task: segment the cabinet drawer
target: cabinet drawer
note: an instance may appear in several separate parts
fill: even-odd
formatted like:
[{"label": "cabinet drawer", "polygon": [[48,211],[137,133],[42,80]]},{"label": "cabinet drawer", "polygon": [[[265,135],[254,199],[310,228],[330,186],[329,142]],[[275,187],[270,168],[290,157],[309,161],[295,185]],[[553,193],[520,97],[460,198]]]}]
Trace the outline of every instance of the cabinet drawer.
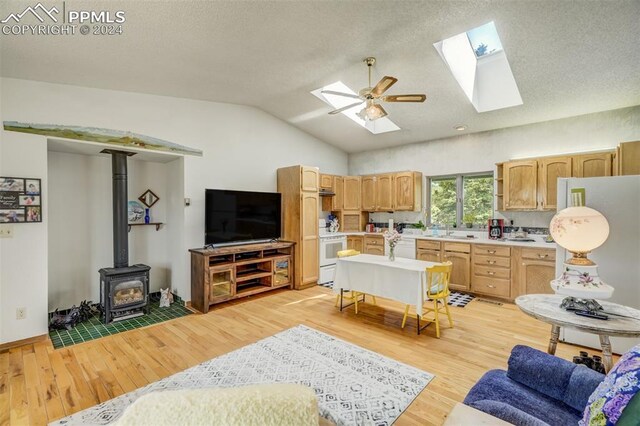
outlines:
[{"label": "cabinet drawer", "polygon": [[382,246],[365,246],[365,252],[366,254],[379,255],[384,255],[384,247]]},{"label": "cabinet drawer", "polygon": [[466,253],[470,253],[470,244],[460,243],[448,242],[444,242],[444,250],[447,251]]},{"label": "cabinet drawer", "polygon": [[384,239],[383,237],[365,236],[364,237],[364,244],[368,246],[370,245],[373,246],[384,246]]},{"label": "cabinet drawer", "polygon": [[474,255],[474,265],[495,266],[505,268],[510,268],[511,258],[502,257],[479,255]]},{"label": "cabinet drawer", "polygon": [[489,266],[479,265],[474,265],[473,269],[474,273],[474,276],[482,276],[495,278],[508,279],[510,278],[510,269],[502,268],[499,267],[497,268]]},{"label": "cabinet drawer", "polygon": [[499,246],[483,245],[477,244],[479,245],[474,245],[473,250],[474,255],[483,255],[500,256],[509,257],[511,254],[511,247]]},{"label": "cabinet drawer", "polygon": [[424,240],[419,239],[416,241],[417,245],[417,249],[440,250],[440,242],[438,241]]},{"label": "cabinet drawer", "polygon": [[542,260],[555,261],[556,252],[552,249],[523,248],[522,247],[521,256],[523,258],[529,259]]},{"label": "cabinet drawer", "polygon": [[441,254],[440,250],[432,250],[418,249],[417,252],[416,258],[419,260],[434,262],[441,262]]},{"label": "cabinet drawer", "polygon": [[509,298],[510,296],[510,280],[487,277],[473,276],[472,289],[475,292],[498,297]]}]

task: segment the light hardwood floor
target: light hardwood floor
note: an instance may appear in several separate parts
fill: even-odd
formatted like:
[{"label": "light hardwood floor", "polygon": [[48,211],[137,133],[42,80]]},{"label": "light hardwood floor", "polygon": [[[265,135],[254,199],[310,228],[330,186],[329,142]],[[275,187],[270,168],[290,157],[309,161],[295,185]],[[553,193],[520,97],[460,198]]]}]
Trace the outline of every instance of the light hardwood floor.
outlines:
[{"label": "light hardwood floor", "polygon": [[[500,306],[476,300],[464,308],[452,308],[455,329],[442,328],[442,339],[436,339],[432,325],[420,336],[416,335],[415,321],[410,321],[404,330],[400,329],[403,312],[403,305],[378,298],[379,306],[364,304],[360,313],[355,315],[352,306],[341,312],[333,306],[334,297],[331,291],[320,286],[301,291],[283,290],[257,297],[216,306],[206,315],[193,315],[54,351],[49,341],[19,347],[0,353],[0,425],[43,424],[99,403],[298,324],[304,324],[434,374],[435,378],[402,415],[396,424],[441,424],[456,402],[461,401],[475,382],[489,369],[505,368],[511,348],[519,343],[545,350],[550,330],[548,326],[521,313],[515,305],[507,304]],[[570,359],[580,348],[559,343],[557,355]]]}]

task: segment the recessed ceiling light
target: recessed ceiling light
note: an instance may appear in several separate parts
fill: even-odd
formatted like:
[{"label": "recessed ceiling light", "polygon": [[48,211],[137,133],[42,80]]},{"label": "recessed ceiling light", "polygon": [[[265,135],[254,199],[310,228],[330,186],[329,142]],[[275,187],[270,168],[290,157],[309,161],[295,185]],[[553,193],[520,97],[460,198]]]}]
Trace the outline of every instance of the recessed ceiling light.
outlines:
[{"label": "recessed ceiling light", "polygon": [[453,128],[458,131],[463,131],[467,129],[467,126],[465,125],[457,125]]}]

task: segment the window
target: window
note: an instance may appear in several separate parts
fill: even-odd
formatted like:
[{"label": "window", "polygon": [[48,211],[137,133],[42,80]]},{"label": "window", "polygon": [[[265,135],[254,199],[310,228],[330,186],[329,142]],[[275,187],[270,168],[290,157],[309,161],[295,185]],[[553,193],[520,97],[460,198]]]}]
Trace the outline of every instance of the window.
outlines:
[{"label": "window", "polygon": [[502,45],[493,21],[482,26],[472,29],[466,33],[472,48],[475,54],[476,58],[479,58],[486,55],[497,52],[502,50]]},{"label": "window", "polygon": [[434,177],[430,179],[429,192],[430,207],[429,208],[431,224],[460,226],[465,223],[472,223],[477,226],[486,224],[489,218],[493,217],[493,196],[494,186],[492,173],[483,173],[481,174],[448,176],[444,177]]}]

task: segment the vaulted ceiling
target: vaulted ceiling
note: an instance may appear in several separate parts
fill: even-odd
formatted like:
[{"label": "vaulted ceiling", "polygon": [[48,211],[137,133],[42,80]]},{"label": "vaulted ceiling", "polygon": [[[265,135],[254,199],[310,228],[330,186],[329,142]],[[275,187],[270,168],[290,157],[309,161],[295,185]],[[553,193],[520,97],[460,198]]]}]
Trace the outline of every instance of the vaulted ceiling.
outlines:
[{"label": "vaulted ceiling", "polygon": [[[350,153],[461,134],[452,127],[461,123],[467,126],[466,132],[477,132],[625,107],[640,104],[640,2],[633,0],[601,1],[555,0],[381,1],[90,1],[66,0],[67,9],[126,11],[122,36],[0,36],[1,76],[255,106]],[[432,45],[438,41],[488,22],[494,20],[524,102],[522,106],[478,114],[469,102]],[[427,93],[425,104],[386,104],[389,117],[403,130],[375,136],[342,115],[328,116],[330,108],[308,92],[340,79],[355,91],[367,85],[366,66],[360,61],[367,56],[375,56],[374,80],[388,74],[400,79],[388,93]],[[1,1],[1,17],[27,6],[29,2]]]}]

